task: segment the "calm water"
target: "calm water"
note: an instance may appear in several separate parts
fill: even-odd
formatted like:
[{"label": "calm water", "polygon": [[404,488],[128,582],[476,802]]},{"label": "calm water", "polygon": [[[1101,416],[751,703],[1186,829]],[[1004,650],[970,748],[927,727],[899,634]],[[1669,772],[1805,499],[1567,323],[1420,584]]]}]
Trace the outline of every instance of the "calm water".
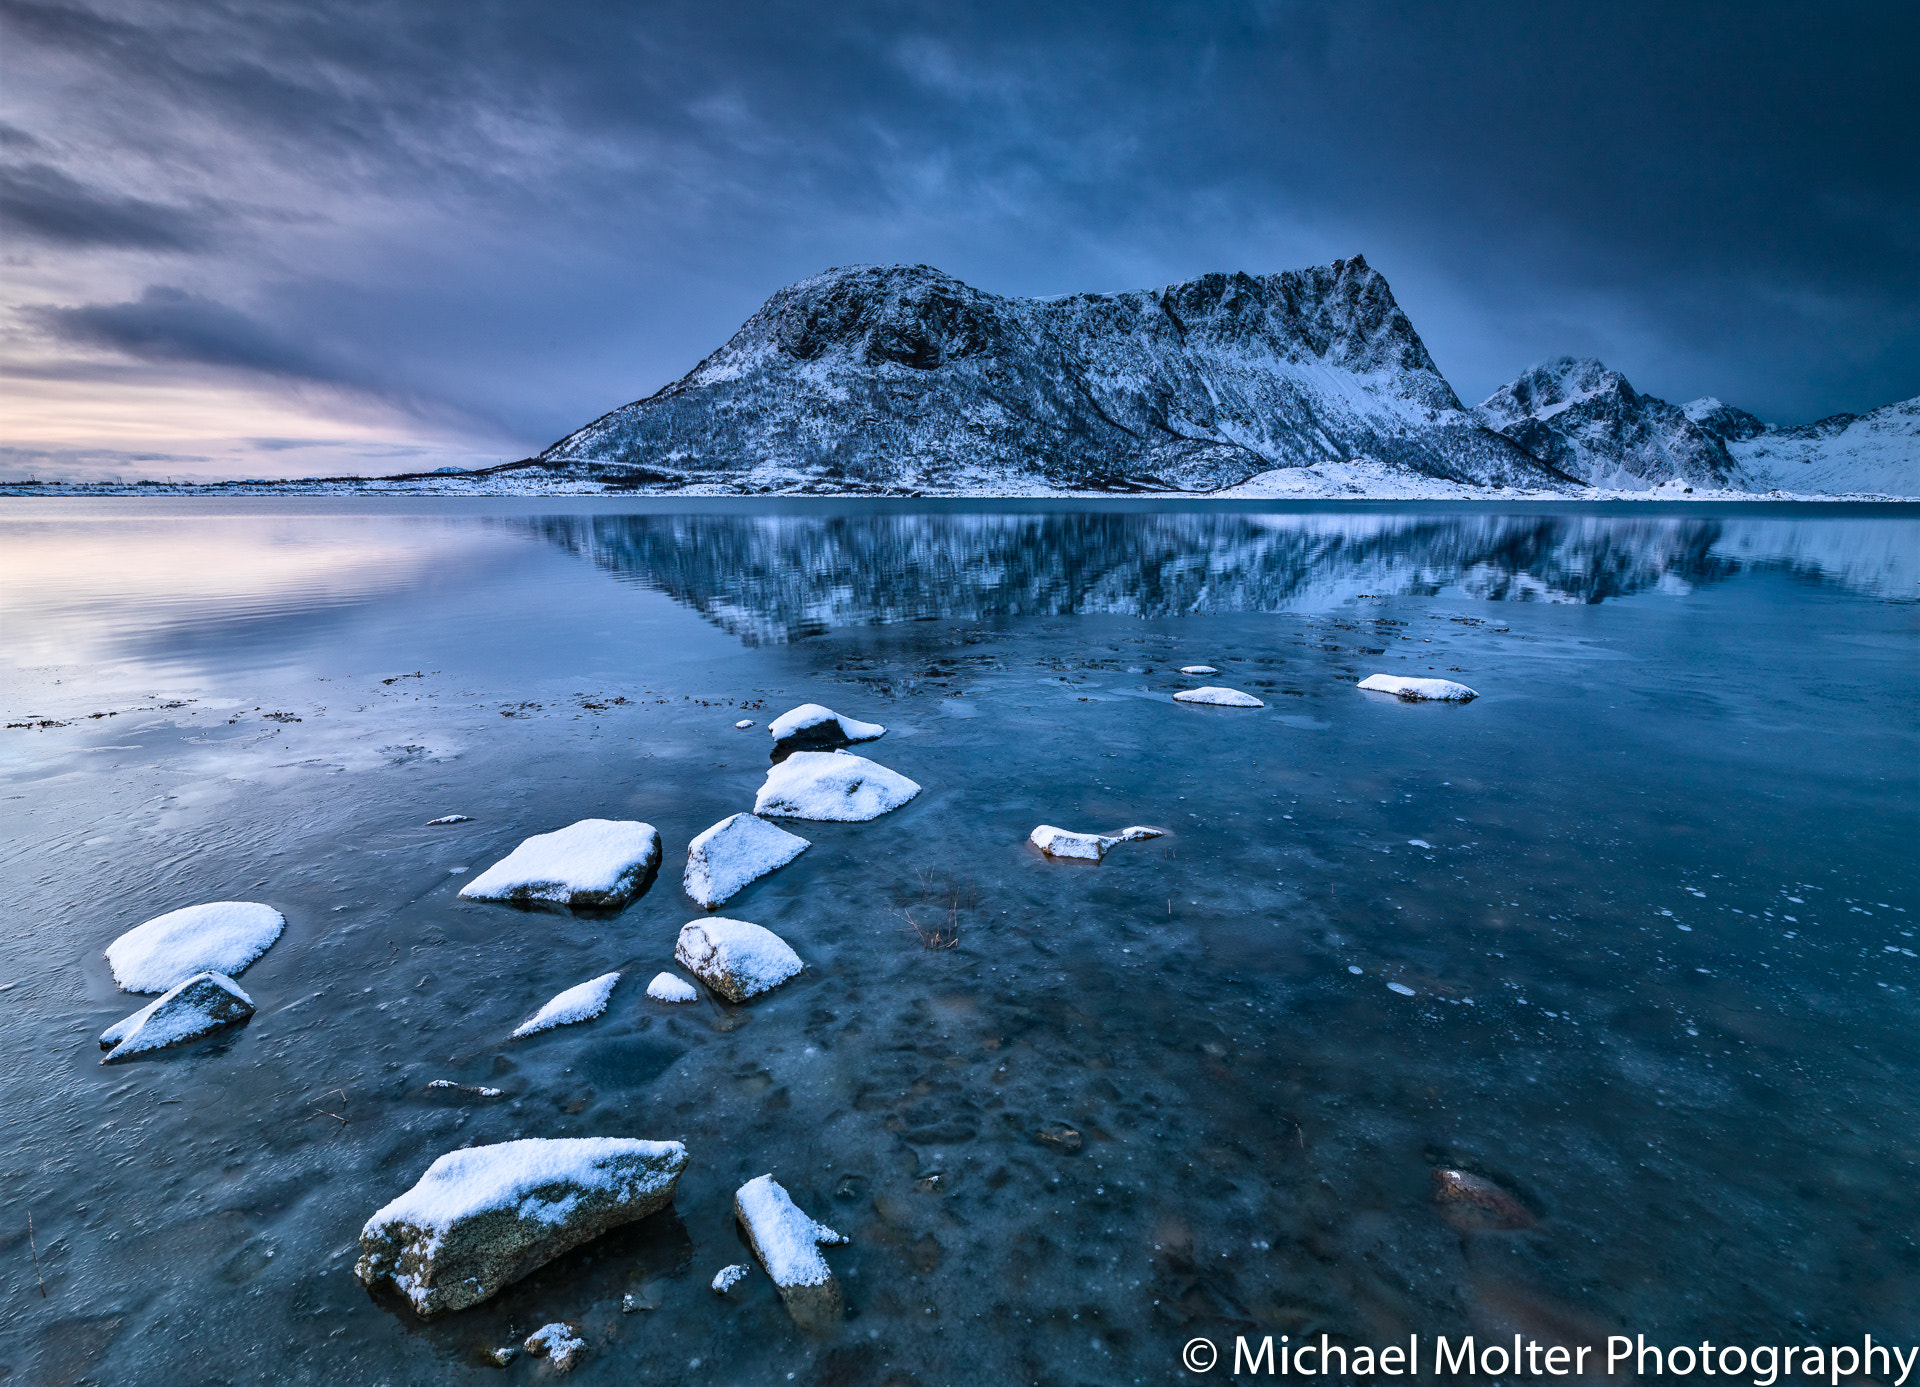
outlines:
[{"label": "calm water", "polygon": [[[0,1112],[0,1372],[28,1382],[442,1382],[489,1378],[476,1353],[563,1317],[587,1332],[579,1383],[1166,1383],[1193,1335],[1284,1334],[1375,1345],[1413,1333],[1767,1343],[1912,1338],[1920,1322],[1916,707],[1920,524],[1897,509],[1628,510],[949,508],[15,501],[0,510],[0,704],[0,816],[0,1024],[12,1072]],[[479,1308],[423,1326],[351,1277],[359,1226],[446,1149],[513,1135],[681,1138],[693,1156],[674,1210],[573,1254]],[[694,909],[678,890],[685,841],[750,802],[767,765],[766,719],[805,700],[890,726],[868,753],[927,787],[910,807],[868,825],[796,824],[815,848],[726,907],[792,941],[810,970],[747,1007],[664,1007],[641,994]],[[271,902],[289,931],[243,978],[260,1014],[227,1039],[105,1070],[93,1037],[140,1002],[114,990],[101,948],[162,910],[223,897]],[[668,865],[647,896],[611,920],[461,904],[458,885],[524,837],[590,815],[647,819],[666,837]],[[706,1283],[742,1251],[730,1191],[767,1170],[853,1244],[832,1254],[853,1310],[833,1339],[801,1339],[760,1273],[724,1301]],[[1501,1182],[1540,1217],[1525,1232],[1464,1234],[1437,1217],[1428,1178],[1457,1165]],[[507,1032],[559,989],[614,967],[629,971],[603,1019],[509,1045]],[[1044,862],[1023,844],[1034,824],[1170,829],[1091,868]],[[1467,707],[1402,705],[1352,688],[1372,671],[1448,675],[1482,691]],[[1189,662],[1267,700],[1257,712],[1173,704]],[[436,1078],[506,1087],[496,1104],[435,1102]],[[958,947],[929,951],[914,928],[958,926]],[[1057,1123],[1084,1134],[1070,1154],[1035,1137]]]}]

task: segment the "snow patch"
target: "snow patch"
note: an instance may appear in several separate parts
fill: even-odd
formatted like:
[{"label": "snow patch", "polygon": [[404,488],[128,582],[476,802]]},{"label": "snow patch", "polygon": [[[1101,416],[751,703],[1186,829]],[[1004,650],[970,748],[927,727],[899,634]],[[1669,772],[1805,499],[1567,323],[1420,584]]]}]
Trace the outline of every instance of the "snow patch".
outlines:
[{"label": "snow patch", "polygon": [[554,997],[510,1034],[516,1039],[561,1026],[598,1018],[605,1010],[612,990],[622,976],[617,970],[567,989]]},{"label": "snow patch", "polygon": [[697,1001],[700,994],[694,986],[673,974],[663,971],[650,980],[645,995],[656,1000],[673,1003],[687,1003]]}]

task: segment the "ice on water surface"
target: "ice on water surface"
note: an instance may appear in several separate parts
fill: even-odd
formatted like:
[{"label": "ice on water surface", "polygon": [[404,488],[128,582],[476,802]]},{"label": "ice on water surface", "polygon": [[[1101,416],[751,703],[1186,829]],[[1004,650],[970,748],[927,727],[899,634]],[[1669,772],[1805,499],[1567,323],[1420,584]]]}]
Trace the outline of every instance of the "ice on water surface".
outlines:
[{"label": "ice on water surface", "polygon": [[[307,568],[268,594],[288,615],[222,625],[136,592],[96,627],[7,593],[9,706],[66,726],[0,731],[20,929],[0,940],[0,1019],[15,1066],[0,1181],[31,1207],[49,1296],[20,1299],[8,1365],[24,1380],[191,1381],[269,1344],[282,1381],[437,1380],[552,1323],[589,1342],[578,1375],[774,1381],[801,1367],[775,1288],[755,1275],[714,1296],[714,1270],[755,1261],[734,1232],[733,1192],[767,1171],[804,1216],[857,1239],[823,1253],[856,1311],[818,1351],[857,1381],[910,1362],[938,1381],[1160,1379],[1207,1315],[1282,1327],[1298,1308],[1362,1329],[1384,1311],[1422,1336],[1600,1322],[1676,1342],[1774,1343],[1795,1322],[1894,1340],[1885,1274],[1920,1203],[1892,1149],[1920,1063],[1906,1039],[1918,968],[1911,790],[1886,772],[1913,759],[1911,712],[1884,695],[1913,665],[1914,520],[1840,516],[1197,512],[659,515],[617,500],[588,511],[306,517],[296,527],[303,564],[332,536],[338,602],[315,624]],[[459,898],[459,887],[525,838],[589,818],[659,824],[672,851],[755,803],[770,743],[730,725],[811,701],[887,725],[878,762],[924,786],[906,811],[796,823],[813,845],[732,903],[807,965],[744,1004],[666,1005],[690,902],[656,890],[617,913],[510,912]],[[441,1156],[525,1139],[681,1140],[690,1175],[674,1208],[605,1234],[473,1307],[430,1321],[353,1278],[357,1226]],[[92,1040],[134,1010],[100,951],[118,928],[179,904],[265,900],[288,924],[242,980],[257,1009],[245,1028],[101,1069]],[[278,524],[236,510],[210,522],[113,520],[143,574],[192,572],[188,556],[251,543],[269,583]],[[1430,1194],[1434,1169],[1483,1175],[1540,1216],[1526,1232],[1460,1231]],[[648,998],[616,988],[599,1020],[508,1041],[539,1001],[617,971],[652,980]],[[1448,717],[1354,693],[1373,672],[1499,691]],[[1049,861],[1026,842],[1041,821],[1100,838],[1146,823],[1168,834],[1082,865]],[[1173,669],[1209,657],[1268,712],[1170,708]],[[422,828],[452,806],[474,823]]]}]

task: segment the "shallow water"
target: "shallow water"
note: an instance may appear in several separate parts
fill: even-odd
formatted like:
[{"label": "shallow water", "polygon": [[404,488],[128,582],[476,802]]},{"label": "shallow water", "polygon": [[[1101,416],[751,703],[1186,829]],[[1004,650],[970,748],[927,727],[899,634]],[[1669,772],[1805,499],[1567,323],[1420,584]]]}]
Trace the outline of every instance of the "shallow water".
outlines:
[{"label": "shallow water", "polygon": [[[0,1364],[27,1382],[442,1382],[495,1373],[476,1354],[559,1318],[590,1342],[576,1382],[1173,1382],[1188,1338],[1274,1333],[1377,1345],[1415,1332],[1738,1344],[1910,1338],[1920,1312],[1914,852],[1920,525],[1895,508],[1319,508],[670,503],[22,502],[0,511],[0,701],[0,860],[12,903],[0,947],[0,1025],[14,1070],[0,1124]],[[476,1309],[424,1324],[352,1278],[359,1226],[446,1149],[515,1135],[681,1138],[693,1156],[674,1209],[571,1255]],[[751,800],[768,763],[767,719],[806,700],[889,725],[864,752],[927,787],[910,806],[869,824],[793,824],[815,847],[725,906],[787,937],[810,968],[745,1007],[659,1005],[641,994],[695,909],[678,888],[686,840]],[[106,1069],[93,1037],[141,1002],[115,990],[100,950],[132,924],[196,899],[262,899],[287,914],[287,935],[241,979],[260,1012],[237,1034]],[[596,814],[657,824],[669,856],[649,894],[611,919],[460,903],[458,885],[528,835]],[[832,1337],[800,1337],[761,1273],[721,1300],[706,1283],[747,1253],[731,1222],[731,1190],[767,1170],[853,1243],[831,1253],[852,1310]],[[1433,1167],[1461,1166],[1503,1184],[1539,1219],[1521,1232],[1463,1232],[1438,1216]],[[1023,844],[1034,824],[1169,829],[1092,867],[1044,861]],[[558,990],[615,967],[628,972],[601,1020],[509,1043],[507,1033]],[[1468,706],[1408,705],[1352,688],[1373,670],[1458,678],[1482,693]],[[1267,701],[1258,711],[1176,705],[1190,662]],[[505,1087],[498,1103],[435,1099],[436,1078]]]}]

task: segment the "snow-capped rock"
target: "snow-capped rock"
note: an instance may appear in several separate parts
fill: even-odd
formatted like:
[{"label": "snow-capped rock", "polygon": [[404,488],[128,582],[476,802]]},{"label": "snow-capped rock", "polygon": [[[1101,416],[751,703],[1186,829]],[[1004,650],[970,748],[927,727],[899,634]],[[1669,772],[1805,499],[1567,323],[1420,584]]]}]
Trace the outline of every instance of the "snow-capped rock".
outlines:
[{"label": "snow-capped rock", "polygon": [[675,947],[675,960],[724,999],[735,1004],[770,990],[799,973],[806,966],[789,945],[776,934],[756,924],[719,916],[687,923],[680,932]]},{"label": "snow-capped rock", "polygon": [[1115,844],[1126,841],[1137,841],[1162,836],[1164,831],[1143,826],[1132,826],[1111,835],[1077,833],[1044,824],[1034,828],[1028,840],[1044,854],[1052,858],[1072,860],[1088,860],[1098,863]]},{"label": "snow-capped rock", "polygon": [[650,486],[722,481],[748,489],[783,488],[949,490],[1013,485],[1212,490],[1269,470],[1368,455],[1462,482],[1565,486],[1564,479],[1463,410],[1381,275],[1358,258],[1265,276],[1225,272],[1152,291],[1026,299],[987,294],[927,266],[857,266],[834,269],[776,292],[727,344],[679,381],[597,420],[547,449],[536,462],[550,474]]},{"label": "snow-capped rock", "polygon": [[138,1055],[199,1039],[216,1031],[248,1020],[256,1010],[249,997],[231,978],[211,970],[182,981],[153,1002],[110,1027],[100,1035],[101,1047],[110,1049],[102,1064],[121,1063]]},{"label": "snow-capped rock", "polygon": [[671,1003],[690,1003],[698,1000],[698,990],[691,984],[671,973],[662,971],[650,981],[646,990],[646,996],[659,1001]]},{"label": "snow-capped rock", "polygon": [[554,997],[511,1033],[512,1038],[518,1039],[547,1030],[596,1018],[606,1010],[611,993],[621,976],[616,970],[565,990]]},{"label": "snow-capped rock", "polygon": [[569,1323],[551,1322],[534,1331],[523,1342],[523,1348],[534,1357],[547,1357],[556,1373],[568,1373],[575,1366],[586,1347],[585,1341]]},{"label": "snow-capped rock", "polygon": [[1374,674],[1359,682],[1356,687],[1363,690],[1392,694],[1405,701],[1470,701],[1478,696],[1476,691],[1462,684],[1442,679],[1395,676],[1384,674]]},{"label": "snow-capped rock", "polygon": [[1564,357],[1529,370],[1481,402],[1476,411],[1487,424],[1562,471],[1598,487],[1640,489],[1673,479],[1697,486],[1739,487],[1745,480],[1723,437],[1668,402],[1638,393],[1620,372],[1609,369],[1596,359]]},{"label": "snow-capped rock", "polygon": [[554,832],[530,836],[509,854],[466,885],[459,893],[462,898],[520,903],[551,902],[586,909],[617,909],[644,892],[658,868],[662,852],[660,835],[650,823],[587,818]]},{"label": "snow-capped rock", "polygon": [[744,1264],[731,1264],[722,1268],[716,1273],[711,1282],[711,1287],[716,1293],[724,1295],[750,1274],[750,1268]]},{"label": "snow-capped rock", "polygon": [[770,722],[768,728],[777,749],[796,750],[823,750],[879,738],[887,732],[885,726],[846,717],[820,704],[810,703],[798,706]]},{"label": "snow-capped rock", "polygon": [[471,822],[470,816],[455,813],[446,815],[427,821],[426,826],[443,826]]},{"label": "snow-capped rock", "polygon": [[811,845],[808,840],[783,830],[751,814],[737,813],[713,825],[691,841],[683,881],[686,894],[704,908],[715,909],[754,881],[788,864]]},{"label": "snow-capped rock", "polygon": [[1177,692],[1172,697],[1177,701],[1187,703],[1229,707],[1255,708],[1264,707],[1263,701],[1244,692],[1225,687],[1209,686],[1196,689]]},{"label": "snow-capped rock", "polygon": [[1181,667],[1178,672],[1185,675],[1194,676],[1216,675],[1220,672],[1217,668],[1207,665],[1192,665]]},{"label": "snow-capped rock", "polygon": [[118,986],[129,992],[164,992],[195,974],[211,972],[233,977],[243,972],[276,941],[284,929],[285,919],[279,912],[263,904],[248,902],[212,902],[182,908],[149,920],[119,936],[104,951]]},{"label": "snow-capped rock", "polygon": [[375,1213],[362,1230],[356,1274],[368,1286],[389,1280],[423,1318],[476,1304],[565,1252],[613,1228],[646,1217],[670,1203],[688,1155],[682,1143],[615,1138],[523,1139],[451,1151],[434,1161],[414,1186]]},{"label": "snow-capped rock", "polygon": [[750,729],[756,725],[754,721],[750,719],[740,719],[735,722],[734,727],[738,730]]},{"label": "snow-capped rock", "polygon": [[804,1330],[822,1330],[840,1321],[844,1312],[842,1293],[831,1269],[820,1251],[820,1247],[845,1244],[849,1239],[811,1218],[798,1208],[786,1190],[768,1174],[746,1183],[735,1192],[735,1213],[758,1260],[776,1286],[794,1322]]},{"label": "snow-capped rock", "polygon": [[910,779],[865,758],[839,751],[835,752],[797,752],[771,768],[756,798],[754,814],[824,821],[858,822],[874,819],[911,801],[922,788]]}]

